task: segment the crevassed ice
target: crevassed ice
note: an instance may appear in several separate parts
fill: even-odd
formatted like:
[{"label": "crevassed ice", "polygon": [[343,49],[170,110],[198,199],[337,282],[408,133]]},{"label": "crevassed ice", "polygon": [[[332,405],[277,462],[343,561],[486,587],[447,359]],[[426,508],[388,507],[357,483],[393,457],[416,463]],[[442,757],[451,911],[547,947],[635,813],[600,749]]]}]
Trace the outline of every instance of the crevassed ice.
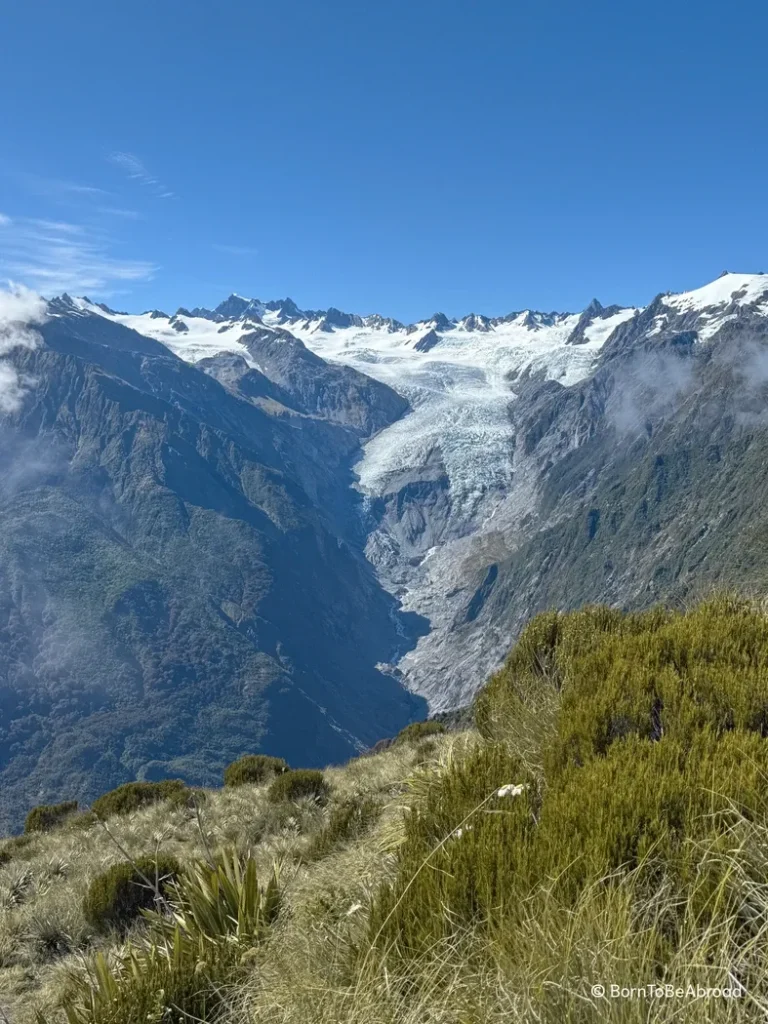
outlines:
[{"label": "crevassed ice", "polygon": [[565,342],[580,319],[578,315],[564,316],[555,325],[529,328],[520,322],[523,318],[489,332],[449,331],[430,352],[419,352],[413,348],[413,334],[347,328],[328,333],[292,328],[307,346],[326,359],[347,364],[393,387],[410,401],[414,411],[370,439],[357,466],[360,488],[369,495],[386,493],[390,475],[420,468],[437,452],[449,478],[455,516],[471,515],[477,501],[490,490],[505,489],[511,480],[511,426],[507,408],[514,399],[514,383],[507,378],[510,371],[543,370],[546,376],[570,385],[588,375],[600,348],[615,327],[636,312],[630,309],[605,320],[605,328],[588,331],[586,344],[566,347]]}]

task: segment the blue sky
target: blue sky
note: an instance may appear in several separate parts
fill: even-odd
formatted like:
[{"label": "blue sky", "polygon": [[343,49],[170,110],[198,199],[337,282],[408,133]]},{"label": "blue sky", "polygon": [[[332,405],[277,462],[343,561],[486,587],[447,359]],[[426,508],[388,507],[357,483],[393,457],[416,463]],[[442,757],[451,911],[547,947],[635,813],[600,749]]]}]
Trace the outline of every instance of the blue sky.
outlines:
[{"label": "blue sky", "polygon": [[580,309],[595,295],[605,302],[643,303],[660,291],[696,287],[723,271],[768,271],[768,236],[765,42],[768,20],[765,4],[747,0],[732,8],[709,2],[514,0],[441,0],[228,2],[133,0],[129,3],[30,1],[5,7],[0,45],[0,277],[25,282],[47,294],[66,289],[133,310],[216,303],[231,291],[263,298],[291,295],[300,305],[385,313],[409,321],[435,312],[501,314],[517,308]]}]

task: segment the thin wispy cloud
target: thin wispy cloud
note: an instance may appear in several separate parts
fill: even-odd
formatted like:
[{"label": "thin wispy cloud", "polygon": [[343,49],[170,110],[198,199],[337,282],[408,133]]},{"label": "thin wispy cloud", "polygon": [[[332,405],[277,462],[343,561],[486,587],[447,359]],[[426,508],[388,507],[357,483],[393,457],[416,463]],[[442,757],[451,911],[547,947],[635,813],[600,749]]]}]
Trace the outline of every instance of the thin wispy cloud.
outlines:
[{"label": "thin wispy cloud", "polygon": [[6,226],[11,223],[11,218],[4,214],[0,213],[0,227]]},{"label": "thin wispy cloud", "polygon": [[119,167],[127,174],[128,178],[149,189],[157,198],[173,198],[175,194],[149,171],[141,160],[134,154],[126,152],[118,151],[110,154],[108,158],[110,162]]},{"label": "thin wispy cloud", "polygon": [[142,218],[142,215],[137,211],[130,209],[106,206],[97,207],[97,212],[109,216],[117,217],[128,220],[137,220]]},{"label": "thin wispy cloud", "polygon": [[248,256],[255,255],[259,252],[257,248],[245,246],[220,244],[213,244],[213,249],[219,252],[237,256]]},{"label": "thin wispy cloud", "polygon": [[158,268],[147,260],[119,259],[113,255],[114,242],[106,233],[76,224],[25,218],[14,221],[0,228],[0,274],[22,282],[47,296],[63,292],[79,294],[93,292],[103,296],[111,295],[121,284],[149,280]]},{"label": "thin wispy cloud", "polygon": [[43,219],[35,219],[28,220],[30,224],[50,232],[72,235],[82,234],[84,230],[82,226],[66,222]]},{"label": "thin wispy cloud", "polygon": [[85,198],[106,197],[112,195],[107,190],[87,184],[83,184],[55,178],[24,172],[12,173],[29,193],[54,198],[64,198],[78,196]]}]

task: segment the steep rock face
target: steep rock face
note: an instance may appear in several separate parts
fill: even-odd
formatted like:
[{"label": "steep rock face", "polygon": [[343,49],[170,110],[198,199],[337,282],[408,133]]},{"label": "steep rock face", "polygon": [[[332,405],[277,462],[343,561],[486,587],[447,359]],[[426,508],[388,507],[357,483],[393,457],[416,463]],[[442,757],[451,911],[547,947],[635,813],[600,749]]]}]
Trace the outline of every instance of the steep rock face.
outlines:
[{"label": "steep rock face", "polygon": [[[540,608],[601,600],[632,606],[682,597],[715,583],[765,586],[765,498],[768,276],[730,274],[692,293],[658,295],[646,308],[591,305],[581,314],[522,311],[501,317],[432,318],[407,327],[390,318],[301,309],[289,300],[265,303],[233,296],[214,311],[181,309],[173,318],[126,314],[63,296],[45,332],[46,347],[13,357],[22,378],[37,381],[5,445],[8,528],[1,536],[0,651],[19,679],[36,681],[27,700],[18,681],[0,697],[9,730],[0,739],[17,763],[13,792],[53,797],[44,784],[83,734],[104,778],[167,772],[199,779],[246,744],[301,760],[341,757],[373,733],[386,734],[417,708],[400,684],[427,698],[433,710],[464,704],[504,656],[524,621]],[[82,621],[99,657],[66,655]],[[89,659],[119,684],[92,686],[76,667]],[[115,737],[103,765],[94,754],[101,721]],[[195,722],[184,694],[216,724],[211,735]],[[79,761],[59,778],[91,777]],[[186,715],[183,736],[166,723]],[[78,564],[78,580],[64,579],[67,564]],[[227,718],[235,707],[243,732]]]},{"label": "steep rock face", "polygon": [[[741,385],[740,359],[752,379],[762,379],[762,336],[768,316],[768,275],[728,275],[692,293],[660,295],[644,309],[591,306],[581,315],[541,314],[530,310],[489,321],[490,331],[468,330],[461,320],[453,331],[435,332],[437,343],[425,353],[413,346],[414,331],[434,330],[434,319],[411,327],[397,341],[372,331],[340,330],[334,338],[300,335],[319,352],[363,367],[407,394],[414,410],[368,442],[358,470],[369,513],[367,553],[389,590],[430,621],[430,631],[396,663],[399,677],[428,698],[434,710],[465,702],[504,656],[523,621],[538,607],[588,598],[629,602],[677,592],[679,584],[654,585],[655,559],[637,559],[632,571],[622,569],[618,551],[608,560],[618,581],[609,586],[591,572],[582,551],[568,571],[543,544],[575,516],[595,551],[606,528],[605,511],[594,496],[612,472],[629,473],[637,459],[655,458],[637,442],[649,443],[693,401],[717,409],[719,387],[735,402],[734,423],[760,431],[762,397]],[[697,486],[717,492],[726,485],[715,463],[703,465]],[[710,378],[704,370],[711,362],[736,366],[736,378]],[[707,578],[727,579],[724,561]],[[689,585],[694,586],[703,570],[698,562]],[[671,521],[666,542],[674,543]]]},{"label": "steep rock face", "polygon": [[240,340],[263,373],[290,395],[297,408],[311,415],[316,415],[351,428],[365,436],[375,433],[402,416],[408,408],[408,402],[390,388],[349,367],[341,367],[327,362],[316,355],[301,341],[288,331],[266,329],[247,332]]},{"label": "steep rock face", "polygon": [[704,594],[715,585],[764,592],[768,579],[766,466],[768,459],[768,319],[744,311],[725,322],[704,346],[677,320],[650,338],[635,327],[615,335],[591,378],[565,389],[553,381],[524,381],[509,409],[515,437],[515,486],[496,528],[474,538],[464,549],[464,568],[446,605],[454,610],[449,623],[441,619],[415,651],[406,654],[400,667],[437,708],[467,701],[476,687],[473,679],[494,670],[500,655],[530,616],[549,607],[570,608],[598,600],[626,607],[643,607],[658,600],[680,601]]},{"label": "steep rock face", "polygon": [[[69,797],[86,800],[127,779],[182,776],[195,783],[214,783],[226,763],[245,751],[264,750],[299,764],[321,764],[346,758],[422,713],[422,703],[376,667],[407,646],[421,627],[383,590],[345,525],[357,522],[351,470],[361,435],[403,408],[402,400],[374,381],[370,398],[360,374],[339,367],[310,395],[317,416],[282,406],[276,412],[175,357],[161,344],[105,319],[64,311],[43,326],[41,346],[11,353],[16,370],[34,384],[20,410],[2,421],[2,484],[0,488],[0,784],[3,794],[0,828],[17,824],[28,805]],[[289,389],[303,375],[282,372]],[[311,356],[321,377],[325,363]]]}]

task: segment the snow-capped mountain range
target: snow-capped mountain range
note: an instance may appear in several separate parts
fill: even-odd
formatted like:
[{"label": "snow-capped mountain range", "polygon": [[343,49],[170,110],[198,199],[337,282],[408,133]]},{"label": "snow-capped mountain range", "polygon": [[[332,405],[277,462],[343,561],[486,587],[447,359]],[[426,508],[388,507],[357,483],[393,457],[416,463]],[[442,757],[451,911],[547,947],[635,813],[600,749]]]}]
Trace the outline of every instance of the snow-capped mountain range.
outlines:
[{"label": "snow-capped mountain range", "polygon": [[387,588],[410,610],[430,618],[431,632],[392,670],[439,709],[467,698],[509,647],[508,625],[498,631],[480,619],[472,635],[460,629],[460,648],[450,638],[477,590],[477,572],[509,555],[530,532],[553,522],[537,512],[541,489],[552,465],[584,442],[591,428],[550,440],[553,455],[543,462],[523,438],[515,402],[537,382],[548,382],[562,395],[589,380],[623,352],[647,351],[670,342],[705,346],[729,324],[768,316],[768,275],[726,273],[700,289],[680,294],[663,293],[646,307],[603,306],[595,300],[582,313],[544,313],[526,309],[496,318],[475,314],[452,320],[439,313],[409,326],[382,315],[361,316],[334,309],[302,310],[290,299],[266,302],[233,294],[214,309],[182,307],[172,315],[156,310],[138,314],[118,312],[84,298],[63,297],[50,303],[51,315],[101,316],[159,342],[188,363],[211,361],[211,373],[223,355],[240,357],[238,373],[271,373],[260,361],[260,346],[298,341],[327,362],[346,365],[389,386],[409,401],[409,411],[369,439],[356,469],[358,487],[368,500],[367,554]]},{"label": "snow-capped mountain range", "polygon": [[246,752],[263,751],[309,767],[343,760],[427,713],[465,705],[506,655],[525,623],[540,610],[600,602],[632,608],[694,599],[720,585],[765,594],[768,582],[768,275],[726,274],[695,292],[659,295],[644,308],[590,305],[580,313],[515,312],[503,317],[434,315],[417,323],[231,296],[217,307],[129,313],[67,294],[49,301],[21,289],[0,298],[0,683],[8,698],[0,702],[0,825],[18,825],[29,805],[75,798],[87,800],[128,778],[184,778],[197,785],[215,784],[225,764]]}]

